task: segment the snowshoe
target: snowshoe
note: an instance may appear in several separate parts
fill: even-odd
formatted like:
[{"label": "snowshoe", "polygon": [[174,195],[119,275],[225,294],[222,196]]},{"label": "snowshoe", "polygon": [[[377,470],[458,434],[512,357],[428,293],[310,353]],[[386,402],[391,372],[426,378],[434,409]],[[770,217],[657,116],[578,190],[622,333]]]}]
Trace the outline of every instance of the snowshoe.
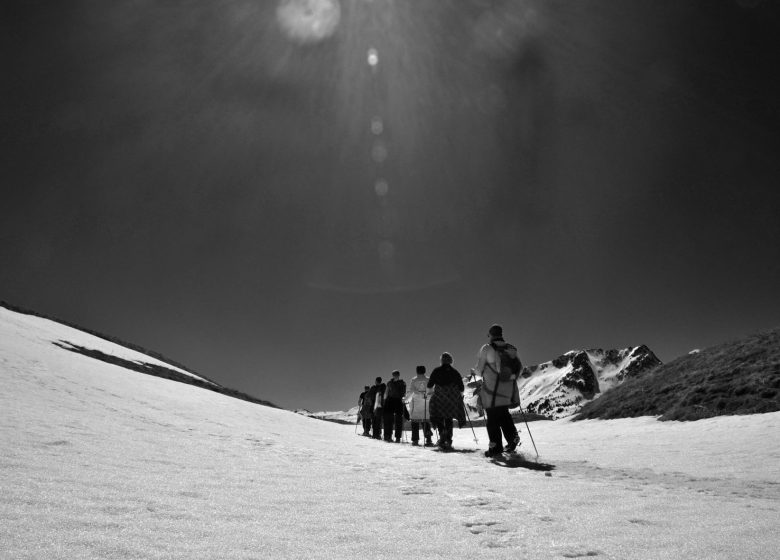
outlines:
[{"label": "snowshoe", "polygon": [[507,452],[514,453],[517,448],[521,445],[520,437],[521,436],[517,435],[512,442],[508,443],[508,444],[505,449]]}]

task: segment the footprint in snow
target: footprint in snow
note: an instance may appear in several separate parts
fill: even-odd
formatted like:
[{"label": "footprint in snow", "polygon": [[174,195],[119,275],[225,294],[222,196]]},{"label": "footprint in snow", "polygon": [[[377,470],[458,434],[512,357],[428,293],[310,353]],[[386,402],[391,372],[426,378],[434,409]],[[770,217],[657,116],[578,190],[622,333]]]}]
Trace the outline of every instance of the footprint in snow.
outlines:
[{"label": "footprint in snow", "polygon": [[594,557],[603,554],[599,551],[579,549],[573,548],[575,549],[567,549],[560,554],[565,558],[577,558]]}]

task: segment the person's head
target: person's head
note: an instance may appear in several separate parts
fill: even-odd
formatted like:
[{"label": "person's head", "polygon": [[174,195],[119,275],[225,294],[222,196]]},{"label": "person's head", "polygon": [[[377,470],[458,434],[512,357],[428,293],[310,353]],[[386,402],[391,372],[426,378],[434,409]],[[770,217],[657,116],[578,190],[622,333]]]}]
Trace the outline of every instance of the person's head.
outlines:
[{"label": "person's head", "polygon": [[370,388],[370,386],[364,386],[364,390],[369,390]]},{"label": "person's head", "polygon": [[419,365],[416,367],[416,371],[417,375],[423,375],[426,373],[426,369],[424,365]]},{"label": "person's head", "polygon": [[488,336],[492,339],[490,340],[503,338],[503,329],[501,325],[497,324],[493,324],[488,331]]},{"label": "person's head", "polygon": [[395,369],[392,373],[392,378],[393,380],[397,380],[400,379],[400,371],[396,370]]},{"label": "person's head", "polygon": [[382,383],[382,378],[380,377],[376,377],[375,382],[376,385],[378,385]]},{"label": "person's head", "polygon": [[454,360],[451,354],[447,352],[443,352],[440,359],[443,365],[448,364],[452,364]]}]

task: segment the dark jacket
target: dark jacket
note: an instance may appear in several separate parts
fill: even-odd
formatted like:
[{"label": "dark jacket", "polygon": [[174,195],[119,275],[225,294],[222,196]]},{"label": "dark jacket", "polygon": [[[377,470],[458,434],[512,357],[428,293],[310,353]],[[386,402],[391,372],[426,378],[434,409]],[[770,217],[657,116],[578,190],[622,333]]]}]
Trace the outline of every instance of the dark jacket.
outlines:
[{"label": "dark jacket", "polygon": [[433,421],[437,418],[446,419],[457,418],[461,426],[466,422],[462,396],[464,389],[463,381],[459,372],[449,364],[445,364],[436,368],[432,371],[427,387],[435,389],[429,403],[430,416]]},{"label": "dark jacket", "polygon": [[387,383],[385,394],[385,398],[389,398],[402,399],[406,393],[406,383],[401,379],[396,380],[392,379]]},{"label": "dark jacket", "polygon": [[434,369],[431,373],[427,386],[428,388],[432,388],[437,385],[442,387],[455,386],[460,392],[464,392],[464,386],[461,374],[450,364],[444,364]]},{"label": "dark jacket", "polygon": [[376,384],[371,387],[367,395],[367,400],[370,405],[371,410],[375,409],[376,398],[377,394],[381,394],[383,399],[386,388],[386,384],[382,383],[378,385]]}]

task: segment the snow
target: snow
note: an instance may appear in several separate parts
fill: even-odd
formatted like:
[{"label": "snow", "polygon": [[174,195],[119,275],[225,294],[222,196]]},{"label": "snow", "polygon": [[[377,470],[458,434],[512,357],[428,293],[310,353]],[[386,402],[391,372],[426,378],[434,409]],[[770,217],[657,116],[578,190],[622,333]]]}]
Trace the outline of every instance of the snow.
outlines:
[{"label": "snow", "polygon": [[178,372],[213,385],[214,383],[188,371],[139,352],[71,327],[62,324],[55,321],[12,311],[6,308],[0,307],[0,321],[7,324],[7,328],[13,329],[16,335],[28,339],[35,339],[47,342],[59,342],[72,347],[78,346],[93,350],[98,350],[106,354],[141,364],[149,364],[161,366]]},{"label": "snow", "polygon": [[[556,465],[552,473],[493,465],[477,453],[443,453],[356,436],[353,426],[335,424],[234,399],[195,387],[138,373],[69,352],[52,344],[51,324],[0,314],[0,557],[12,559],[315,558],[471,558],[735,559],[764,559],[778,557],[780,515],[780,414],[714,418],[691,423],[659,422],[653,419],[534,422],[530,426],[543,463]],[[477,429],[478,444],[468,428],[455,431],[454,445],[460,450],[488,447],[484,428]],[[525,424],[521,426],[525,456],[536,460]]]}]

